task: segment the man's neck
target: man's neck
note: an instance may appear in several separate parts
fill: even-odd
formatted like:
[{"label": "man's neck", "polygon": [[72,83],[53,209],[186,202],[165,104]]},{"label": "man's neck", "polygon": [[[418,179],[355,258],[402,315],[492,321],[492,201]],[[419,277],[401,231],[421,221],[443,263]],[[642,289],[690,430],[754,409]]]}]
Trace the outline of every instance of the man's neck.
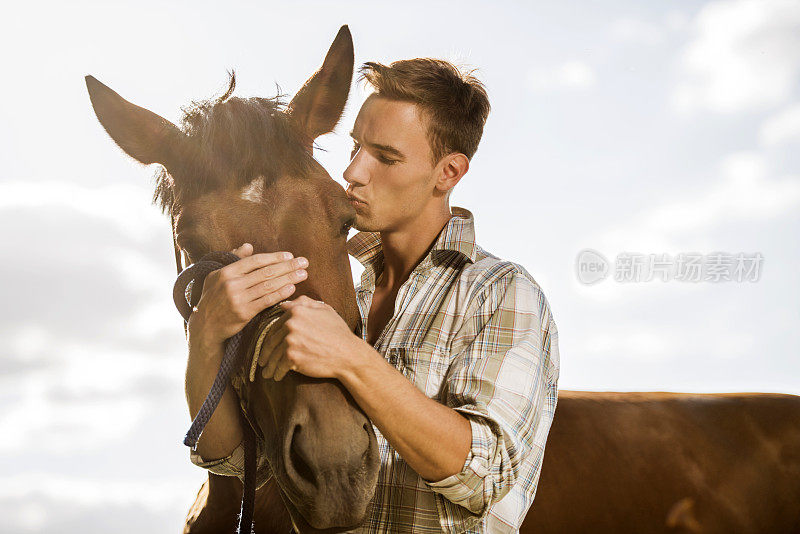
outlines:
[{"label": "man's neck", "polygon": [[426,255],[432,246],[434,241],[452,216],[449,205],[444,204],[438,208],[422,214],[409,225],[401,230],[389,232],[381,232],[381,246],[384,258],[383,270],[377,285],[381,287],[399,288],[408,278],[410,274]]}]

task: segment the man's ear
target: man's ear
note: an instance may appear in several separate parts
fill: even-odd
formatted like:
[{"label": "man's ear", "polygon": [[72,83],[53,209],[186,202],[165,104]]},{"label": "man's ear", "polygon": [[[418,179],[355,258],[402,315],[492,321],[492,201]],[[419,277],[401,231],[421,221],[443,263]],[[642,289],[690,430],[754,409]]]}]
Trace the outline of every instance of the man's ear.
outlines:
[{"label": "man's ear", "polygon": [[436,183],[436,188],[444,194],[455,186],[469,169],[469,159],[462,153],[452,153],[443,157],[437,166],[439,167],[438,176]]},{"label": "man's ear", "polygon": [[109,135],[123,151],[143,164],[160,163],[168,169],[180,165],[182,151],[186,136],[171,122],[148,110],[131,103],[89,74],[85,79],[92,106],[99,121]]},{"label": "man's ear", "polygon": [[295,126],[305,139],[307,150],[311,151],[313,140],[320,136],[333,130],[340,119],[348,97],[353,74],[354,56],[352,37],[347,25],[343,25],[331,45],[321,68],[310,77],[292,99],[288,107],[288,111]]}]

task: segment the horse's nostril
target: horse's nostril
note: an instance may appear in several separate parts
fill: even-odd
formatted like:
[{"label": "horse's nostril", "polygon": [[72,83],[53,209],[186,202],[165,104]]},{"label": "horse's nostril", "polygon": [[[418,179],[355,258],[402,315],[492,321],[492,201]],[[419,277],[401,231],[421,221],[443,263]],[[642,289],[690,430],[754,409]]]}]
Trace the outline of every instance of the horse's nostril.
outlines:
[{"label": "horse's nostril", "polygon": [[294,430],[290,447],[290,461],[295,472],[303,479],[316,487],[316,477],[306,458],[299,440],[303,438],[300,435],[301,429],[301,425],[297,425]]},{"label": "horse's nostril", "polygon": [[367,443],[365,448],[361,454],[361,458],[362,462],[366,462],[371,452],[371,446],[372,442],[370,438],[370,432],[372,429],[371,424],[368,422],[363,425],[363,429],[364,429],[367,435]]}]

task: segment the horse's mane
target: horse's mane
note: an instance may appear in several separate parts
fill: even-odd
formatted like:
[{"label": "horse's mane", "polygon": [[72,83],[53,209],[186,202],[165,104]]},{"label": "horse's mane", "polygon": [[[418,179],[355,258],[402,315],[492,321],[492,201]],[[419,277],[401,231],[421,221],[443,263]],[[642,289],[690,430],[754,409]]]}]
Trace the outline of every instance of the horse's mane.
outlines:
[{"label": "horse's mane", "polygon": [[[182,202],[221,187],[242,188],[258,176],[264,176],[267,183],[276,179],[283,171],[302,176],[308,171],[313,157],[303,148],[303,143],[289,121],[286,104],[278,86],[278,94],[273,98],[257,97],[244,98],[231,96],[236,85],[235,72],[230,70],[228,88],[221,96],[191,103],[181,108],[183,114],[179,127],[188,139],[188,144],[183,140],[174,148],[182,154],[184,164],[169,171],[162,165],[156,173],[153,203],[158,205],[164,213],[175,214]],[[178,189],[170,173],[180,175]]]}]

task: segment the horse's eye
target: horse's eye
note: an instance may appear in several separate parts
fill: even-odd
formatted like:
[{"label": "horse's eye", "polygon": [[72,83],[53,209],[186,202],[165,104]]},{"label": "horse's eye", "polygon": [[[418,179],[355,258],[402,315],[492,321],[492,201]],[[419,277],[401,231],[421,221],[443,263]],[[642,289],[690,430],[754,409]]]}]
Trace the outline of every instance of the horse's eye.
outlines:
[{"label": "horse's eye", "polygon": [[193,259],[189,253],[185,250],[181,248],[181,252],[183,256],[183,261],[184,265],[188,267],[190,265],[194,263]]},{"label": "horse's eye", "polygon": [[179,241],[179,245],[183,250],[186,254],[189,260],[193,263],[197,261],[204,253],[201,242],[194,238],[190,238]]},{"label": "horse's eye", "polygon": [[342,229],[341,229],[343,234],[346,234],[353,225],[355,221],[353,220],[355,219],[349,219],[343,223]]},{"label": "horse's eye", "polygon": [[189,250],[185,249],[183,249],[183,253],[185,254],[187,262],[188,262],[187,265],[192,264],[196,262],[196,260],[194,256]]}]

